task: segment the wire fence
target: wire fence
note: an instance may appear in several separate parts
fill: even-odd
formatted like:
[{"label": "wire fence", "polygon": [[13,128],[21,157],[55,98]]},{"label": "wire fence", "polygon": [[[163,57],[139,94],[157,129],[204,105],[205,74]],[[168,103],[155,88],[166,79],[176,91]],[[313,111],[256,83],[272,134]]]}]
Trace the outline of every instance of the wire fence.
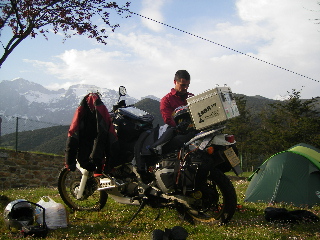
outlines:
[{"label": "wire fence", "polygon": [[[48,140],[49,141],[57,137],[61,134],[63,134],[66,136],[67,127],[59,124],[40,121],[21,117],[13,116],[0,115],[0,147],[3,148],[12,149],[18,151],[41,151],[49,153],[61,154],[60,150],[56,151],[49,150],[56,148],[55,143],[48,144]],[[52,145],[45,147],[42,145]]]}]

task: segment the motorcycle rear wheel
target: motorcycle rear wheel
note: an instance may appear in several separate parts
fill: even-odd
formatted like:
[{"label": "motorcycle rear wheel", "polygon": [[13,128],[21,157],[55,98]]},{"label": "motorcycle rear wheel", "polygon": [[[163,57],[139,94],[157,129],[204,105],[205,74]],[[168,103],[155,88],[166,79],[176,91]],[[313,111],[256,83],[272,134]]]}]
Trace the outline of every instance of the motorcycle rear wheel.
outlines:
[{"label": "motorcycle rear wheel", "polygon": [[102,191],[96,191],[100,184],[98,178],[94,178],[93,176],[89,177],[84,191],[82,199],[77,199],[76,195],[79,188],[82,175],[80,171],[77,169],[73,172],[69,171],[64,167],[60,172],[58,180],[58,190],[61,197],[65,204],[69,207],[74,210],[81,211],[98,211],[102,209],[105,205],[107,201],[108,196],[106,192]]},{"label": "motorcycle rear wheel", "polygon": [[236,210],[237,204],[237,197],[236,192],[232,183],[228,177],[218,169],[212,169],[208,177],[207,181],[207,185],[202,188],[202,196],[201,201],[193,205],[193,209],[186,211],[196,222],[210,224],[225,224],[229,222],[232,218]]}]

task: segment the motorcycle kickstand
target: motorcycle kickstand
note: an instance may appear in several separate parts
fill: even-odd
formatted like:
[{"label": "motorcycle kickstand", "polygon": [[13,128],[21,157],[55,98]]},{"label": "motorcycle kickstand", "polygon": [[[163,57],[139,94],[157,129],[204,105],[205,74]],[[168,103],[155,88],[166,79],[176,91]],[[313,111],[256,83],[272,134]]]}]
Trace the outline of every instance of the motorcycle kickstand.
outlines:
[{"label": "motorcycle kickstand", "polygon": [[176,204],[175,208],[178,213],[181,220],[184,221],[185,221],[192,225],[195,225],[194,219],[191,217],[187,211],[186,207],[183,205],[176,202]]},{"label": "motorcycle kickstand", "polygon": [[137,211],[132,217],[128,223],[128,225],[131,223],[138,214],[146,205],[148,199],[147,198],[143,198],[138,210]]}]

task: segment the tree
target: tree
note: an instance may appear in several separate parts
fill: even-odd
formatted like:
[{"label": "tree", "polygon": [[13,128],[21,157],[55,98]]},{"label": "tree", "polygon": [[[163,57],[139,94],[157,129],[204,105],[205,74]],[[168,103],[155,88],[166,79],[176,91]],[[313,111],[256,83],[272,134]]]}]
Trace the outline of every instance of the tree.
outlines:
[{"label": "tree", "polygon": [[254,121],[251,111],[253,110],[247,107],[247,99],[243,96],[236,96],[235,99],[240,115],[238,117],[228,120],[227,125],[226,132],[234,134],[237,142],[237,147],[239,151],[239,155],[243,158],[243,164],[242,166],[244,170],[248,166],[254,165],[256,159],[255,148],[255,144],[253,144],[253,140],[255,136],[257,125]]},{"label": "tree", "polygon": [[263,140],[261,148],[265,153],[273,154],[285,150],[298,143],[306,143],[319,148],[320,144],[319,130],[320,128],[320,112],[315,108],[318,99],[314,98],[307,100],[300,100],[300,92],[293,89],[292,93],[289,93],[289,99],[285,101],[272,104],[270,104],[271,108],[271,112],[264,112],[262,115],[262,127],[259,133],[260,136]]},{"label": "tree", "polygon": [[[115,30],[120,24],[112,25],[109,19],[110,11],[114,11],[118,14],[128,13],[127,18],[129,15],[128,8],[130,4],[128,1],[122,8],[115,2],[107,2],[104,0],[5,0],[0,2],[0,36],[3,29],[6,27],[12,28],[12,36],[7,43],[0,42],[4,50],[0,63],[0,68],[11,53],[22,41],[28,37],[34,38],[39,34],[47,38],[50,26],[54,33],[63,32],[65,40],[73,35],[86,35],[90,38],[95,38],[100,43],[106,44],[106,39],[108,35],[107,29]],[[95,17],[101,17],[107,28],[100,28],[94,24]]]}]

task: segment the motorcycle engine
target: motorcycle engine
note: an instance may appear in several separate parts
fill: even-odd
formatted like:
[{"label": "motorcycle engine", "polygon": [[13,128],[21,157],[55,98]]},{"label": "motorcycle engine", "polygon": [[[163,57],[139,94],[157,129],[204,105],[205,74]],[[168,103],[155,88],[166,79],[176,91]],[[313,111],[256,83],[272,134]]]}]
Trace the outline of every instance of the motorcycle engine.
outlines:
[{"label": "motorcycle engine", "polygon": [[138,195],[138,183],[134,182],[131,182],[127,185],[126,190],[127,191],[125,191],[128,196],[132,197]]},{"label": "motorcycle engine", "polygon": [[179,166],[179,160],[176,157],[172,158],[165,159],[159,162],[156,166],[155,172],[154,172],[156,180],[158,186],[161,190],[162,192],[167,193],[173,192],[175,189],[175,166]]},{"label": "motorcycle engine", "polygon": [[170,169],[166,168],[168,169],[159,169],[155,171],[155,175],[158,187],[160,188],[162,192],[167,193],[173,192],[174,190],[174,169]]}]

